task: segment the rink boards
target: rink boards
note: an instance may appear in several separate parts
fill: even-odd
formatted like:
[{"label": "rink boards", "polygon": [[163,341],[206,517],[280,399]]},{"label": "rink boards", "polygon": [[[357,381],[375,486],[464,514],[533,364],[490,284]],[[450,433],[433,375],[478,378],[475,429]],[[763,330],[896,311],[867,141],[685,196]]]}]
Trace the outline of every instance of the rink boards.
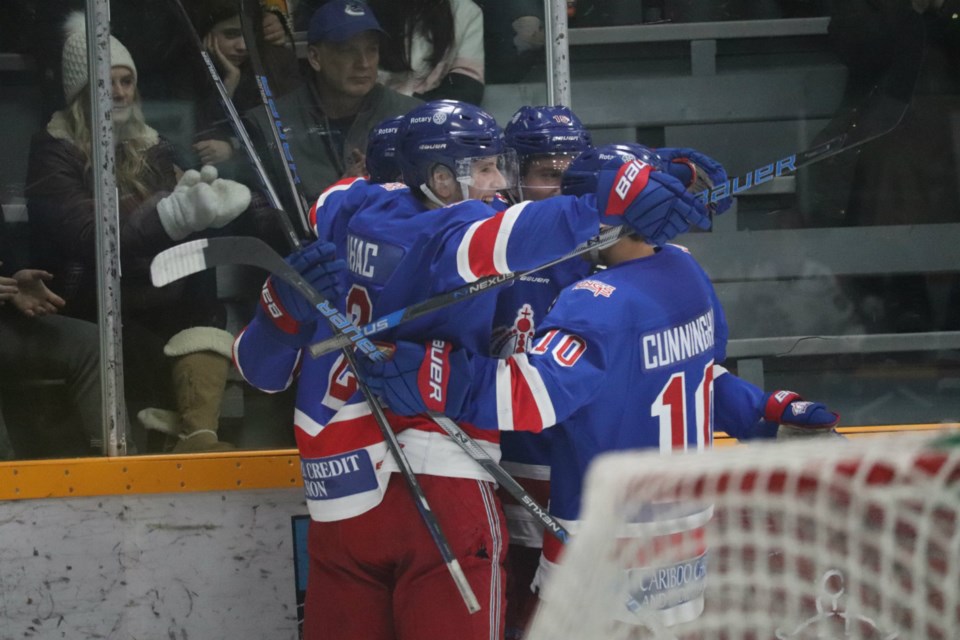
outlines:
[{"label": "rink boards", "polygon": [[0,547],[0,638],[131,638],[142,639],[265,638],[292,639],[297,637],[297,598],[292,520],[306,513],[295,451],[222,454],[17,462],[0,463]]},{"label": "rink boards", "polygon": [[[291,639],[297,638],[297,606],[304,585],[303,546],[306,513],[298,458],[293,450],[194,455],[31,461],[0,463],[0,616],[0,638],[117,638],[190,640],[194,638]],[[850,438],[896,431],[930,431],[955,425],[924,424],[842,428]],[[732,445],[732,440],[718,433],[716,446]]]}]

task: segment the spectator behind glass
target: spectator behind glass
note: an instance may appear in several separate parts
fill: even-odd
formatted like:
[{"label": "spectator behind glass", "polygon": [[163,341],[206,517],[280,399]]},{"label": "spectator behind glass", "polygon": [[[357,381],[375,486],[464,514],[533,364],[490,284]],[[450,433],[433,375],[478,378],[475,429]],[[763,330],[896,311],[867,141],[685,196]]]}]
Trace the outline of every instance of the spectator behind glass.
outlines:
[{"label": "spectator behind glass", "polygon": [[[250,62],[250,54],[242,33],[239,6],[237,0],[199,0],[189,4],[187,8],[198,35],[217,68],[225,89],[238,112],[242,113],[261,104],[259,89]],[[242,152],[215,87],[207,77],[199,80],[197,85],[207,87],[206,95],[198,100],[198,130],[193,147],[201,163],[221,165]],[[294,50],[285,46],[288,40],[283,22],[276,12],[264,11],[261,35],[263,42],[258,50],[273,96],[283,95],[297,86],[300,82]]]},{"label": "spectator behind glass", "polygon": [[476,0],[483,13],[483,23],[486,81],[490,84],[520,82],[534,64],[544,62],[545,33],[543,20],[544,6],[541,0]]},{"label": "spectator behind glass", "polygon": [[[215,280],[210,272],[157,289],[149,281],[149,263],[156,253],[198,233],[227,226],[249,206],[250,192],[243,184],[217,178],[213,167],[180,175],[169,148],[143,118],[137,86],[137,68],[127,48],[111,36],[113,110],[111,115],[116,143],[116,175],[118,191],[120,256],[122,261],[122,319],[127,401],[132,410],[150,407],[178,407],[166,425],[181,438],[174,451],[223,449],[216,436],[220,402],[230,361],[231,334],[223,330],[223,311],[215,296]],[[75,317],[97,321],[95,217],[91,157],[94,126],[90,120],[84,15],[75,13],[69,18],[63,52],[63,86],[67,107],[55,113],[44,130],[37,133],[31,143],[26,190],[33,258],[55,277],[50,283],[67,304],[64,311]]]},{"label": "spectator behind glass", "polygon": [[[303,193],[311,204],[325,188],[346,176],[365,175],[364,153],[370,129],[386,118],[408,111],[421,102],[417,99],[403,95],[378,83],[377,78],[382,28],[368,5],[351,0],[330,0],[313,14],[307,36],[307,60],[312,71],[305,84],[276,101],[277,110],[282,115],[289,151],[296,163]],[[275,185],[286,185],[287,181],[277,163],[278,156],[271,133],[274,123],[261,108],[246,113],[251,135],[259,144],[270,148],[261,154]],[[294,203],[288,202],[291,211]]]},{"label": "spectator behind glass", "polygon": [[[20,268],[11,261],[13,250],[0,242],[0,389],[31,379],[63,379],[71,412],[69,424],[59,424],[56,434],[44,434],[56,440],[38,442],[35,434],[27,432],[35,425],[8,424],[16,457],[42,457],[64,455],[85,455],[100,447],[102,442],[102,426],[101,391],[99,375],[99,334],[96,324],[60,315],[66,301],[46,287],[53,275],[41,269]],[[70,432],[74,417],[79,425],[81,434]],[[13,395],[3,394],[10,405],[20,399]],[[128,430],[128,453],[135,453],[136,449],[130,441]],[[7,410],[16,409],[17,414],[32,413],[10,406]],[[6,223],[0,208],[0,225]],[[8,456],[0,450],[0,460]]]},{"label": "spectator behind glass", "polygon": [[380,80],[384,85],[407,95],[412,95],[424,100],[453,99],[480,105],[484,90],[484,32],[483,17],[479,7],[471,0],[371,0],[370,3],[381,24],[385,25],[388,38],[383,41],[384,54],[380,60]]},{"label": "spectator behind glass", "polygon": [[[960,223],[960,186],[956,153],[960,122],[960,21],[953,17],[960,11],[960,0],[845,0],[834,5],[828,31],[831,43],[849,69],[844,111],[819,135],[820,142],[846,128],[873,91],[911,103],[898,128],[852,152],[810,167],[810,201],[807,207],[808,224],[856,226]],[[955,274],[873,276],[853,279],[847,282],[861,320],[869,333],[904,332],[960,329],[960,278]],[[919,76],[914,69],[922,59]]]}]

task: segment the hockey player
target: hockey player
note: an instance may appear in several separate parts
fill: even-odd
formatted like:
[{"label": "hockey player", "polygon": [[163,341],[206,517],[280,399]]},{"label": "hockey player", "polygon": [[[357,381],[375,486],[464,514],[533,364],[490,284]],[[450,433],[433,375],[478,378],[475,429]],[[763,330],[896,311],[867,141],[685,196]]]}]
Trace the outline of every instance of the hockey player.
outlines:
[{"label": "hockey player", "polygon": [[[447,383],[447,413],[482,428],[536,431],[556,425],[551,438],[550,512],[569,530],[576,532],[583,478],[589,462],[602,452],[627,448],[696,449],[711,447],[715,419],[730,434],[741,439],[774,436],[780,422],[810,431],[832,431],[839,418],[821,404],[804,402],[793,392],[764,393],[716,365],[724,360],[727,332],[724,314],[708,277],[684,249],[670,245],[659,248],[640,237],[630,237],[599,253],[599,260],[607,269],[565,288],[539,328],[531,348],[504,360],[452,352]],[[427,408],[422,377],[426,354],[440,346],[433,341],[427,350],[420,344],[398,343],[392,361],[368,366],[368,380],[395,413],[415,414]],[[656,601],[665,625],[693,619],[702,611],[706,553],[676,559],[675,570],[697,578],[682,591],[636,592],[632,596],[641,602]],[[632,174],[643,180],[654,174],[649,164],[636,160],[623,163],[616,175],[600,173],[598,192]],[[537,580],[541,585],[558,559],[560,547],[555,539],[546,537]],[[708,510],[684,513],[684,528],[672,533],[695,536],[709,518]],[[567,175],[583,177],[575,163]],[[625,607],[624,621],[632,620]]]},{"label": "hockey player", "polygon": [[[537,201],[560,194],[561,178],[568,165],[578,155],[591,147],[591,136],[580,120],[567,106],[526,106],[519,109],[504,128],[505,145],[516,153],[519,170],[517,187],[506,192],[506,204],[526,200]],[[562,288],[585,277],[592,267],[586,260],[571,259],[525,277],[499,292],[494,320],[490,355],[503,358],[526,351],[535,329]],[[538,600],[530,588],[539,561],[543,532],[541,523],[502,488],[497,492],[504,506],[510,541],[507,557],[507,578],[505,639],[510,640],[520,637]],[[549,495],[549,451],[547,434],[503,433],[501,437],[501,464],[539,504],[546,505]]]},{"label": "hockey player", "polygon": [[[518,188],[507,193],[507,201],[540,200],[560,193],[562,178],[572,160],[582,153],[588,153],[581,162],[600,165],[615,158],[655,160],[660,168],[664,166],[658,155],[648,148],[637,144],[605,145],[591,150],[591,136],[577,116],[568,107],[530,106],[518,110],[504,129],[506,145],[516,152],[520,170]],[[499,294],[490,355],[505,357],[526,351],[539,323],[563,288],[586,277],[593,267],[588,261],[573,259],[525,277]],[[509,640],[520,637],[537,603],[536,594],[530,589],[539,561],[544,531],[539,521],[501,488],[499,494],[503,504],[510,534],[508,557],[506,628],[505,637]],[[549,496],[549,432],[541,434],[509,432],[501,434],[502,466],[541,504],[546,504]],[[664,154],[676,161],[667,165],[684,184],[691,185],[699,174],[718,183],[726,182],[726,175],[719,163],[693,150],[664,149]],[[595,183],[595,171],[590,177]]]},{"label": "hockey player", "polygon": [[[235,342],[237,362],[246,379],[263,390],[283,390],[300,370],[295,420],[311,521],[308,542],[310,561],[304,637],[386,638],[390,637],[485,638],[502,636],[504,525],[491,478],[428,420],[390,415],[392,425],[426,493],[455,554],[484,607],[482,613],[469,617],[428,534],[420,523],[369,411],[355,391],[355,379],[337,354],[301,361],[301,347],[328,334],[313,309],[300,306],[271,279],[264,290],[262,310]],[[405,187],[396,184],[372,185],[361,179],[336,184],[319,198],[312,213],[319,239],[337,241],[338,256],[346,259],[350,270],[345,308],[359,324],[417,301],[484,276],[531,267],[564,253],[598,233],[601,210],[613,224],[624,223],[662,240],[705,220],[703,207],[675,179],[662,175],[636,188],[528,203],[497,213],[489,205],[497,191],[511,186],[511,160],[494,119],[475,106],[442,100],[414,109],[402,120],[398,146]],[[496,297],[479,295],[451,309],[397,327],[386,338],[420,340],[435,334],[481,354],[488,351]],[[496,433],[462,425],[492,456],[499,457]],[[434,379],[440,410],[445,399],[443,381]],[[312,262],[299,261],[296,268],[310,274]]]}]

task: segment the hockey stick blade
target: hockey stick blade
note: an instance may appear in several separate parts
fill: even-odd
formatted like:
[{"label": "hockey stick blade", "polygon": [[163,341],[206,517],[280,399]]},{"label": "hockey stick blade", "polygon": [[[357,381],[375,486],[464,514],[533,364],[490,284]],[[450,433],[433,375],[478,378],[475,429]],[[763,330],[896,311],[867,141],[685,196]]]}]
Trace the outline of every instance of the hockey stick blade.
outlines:
[{"label": "hockey stick blade", "polygon": [[239,264],[258,267],[286,281],[317,308],[325,318],[342,331],[347,344],[354,346],[376,362],[387,357],[367,338],[358,330],[354,324],[314,290],[306,280],[267,244],[258,238],[243,236],[222,237],[196,240],[180,244],[156,254],[151,264],[151,281],[158,287],[209,268]]},{"label": "hockey stick blade", "polygon": [[[403,308],[376,319],[358,328],[361,336],[367,336],[381,332],[450,305],[470,298],[572,258],[582,255],[590,251],[603,249],[614,244],[633,230],[627,224],[605,230],[597,236],[580,245],[569,253],[534,268],[518,272],[510,272],[481,278],[476,281]],[[335,336],[312,344],[308,348],[311,356],[317,357],[342,348],[347,344],[347,337]]]}]

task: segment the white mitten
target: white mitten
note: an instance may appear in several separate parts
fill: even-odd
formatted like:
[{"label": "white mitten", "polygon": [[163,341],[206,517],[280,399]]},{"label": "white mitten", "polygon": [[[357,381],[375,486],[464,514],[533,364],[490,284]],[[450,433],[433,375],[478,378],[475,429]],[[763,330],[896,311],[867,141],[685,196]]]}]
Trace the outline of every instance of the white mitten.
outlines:
[{"label": "white mitten", "polygon": [[158,203],[157,208],[161,223],[170,238],[176,241],[181,240],[193,233],[204,230],[209,227],[220,228],[232,221],[249,206],[251,196],[248,187],[231,180],[219,179],[215,168],[209,165],[203,167],[201,171],[189,170],[184,173],[173,192]]},{"label": "white mitten", "polygon": [[225,179],[215,179],[208,187],[213,192],[218,203],[210,226],[214,228],[221,228],[231,222],[250,206],[251,198],[251,193],[248,187],[236,181]]}]

